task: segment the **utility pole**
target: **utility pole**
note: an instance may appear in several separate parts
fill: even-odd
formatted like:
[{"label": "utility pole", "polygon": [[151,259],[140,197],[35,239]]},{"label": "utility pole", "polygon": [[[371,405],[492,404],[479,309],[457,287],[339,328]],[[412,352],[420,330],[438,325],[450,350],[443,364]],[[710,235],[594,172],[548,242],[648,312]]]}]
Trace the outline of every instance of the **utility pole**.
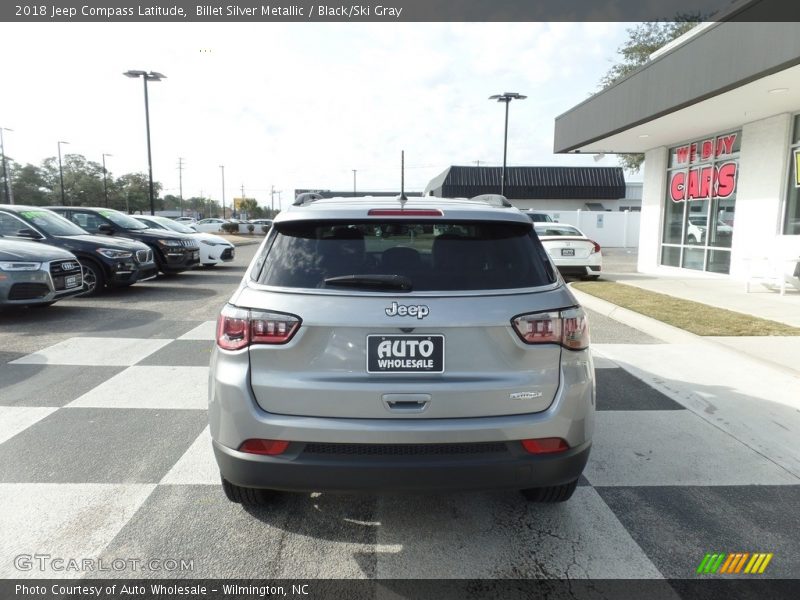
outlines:
[{"label": "utility pole", "polygon": [[274,198],[275,192],[274,185],[271,185],[270,195],[271,199],[271,210],[274,214]]},{"label": "utility pole", "polygon": [[477,166],[479,167],[481,162],[480,160],[475,160],[477,161],[473,161],[476,165]]},{"label": "utility pole", "polygon": [[[242,183],[241,188],[241,202],[243,203],[245,199],[245,193],[244,186]],[[239,215],[241,215],[241,209],[239,212]],[[235,215],[234,215],[235,217],[237,216]],[[241,203],[240,206],[241,208]]]},{"label": "utility pole", "polygon": [[182,188],[182,180],[183,160],[180,156],[179,159],[178,167],[179,173],[179,187],[180,209],[180,216],[183,217],[184,215],[183,203]]},{"label": "utility pole", "polygon": [[225,217],[225,188],[224,169],[224,165],[220,165],[220,167],[222,175],[222,218],[224,221]]},{"label": "utility pole", "polygon": [[103,174],[104,195],[105,199],[105,207],[108,208],[109,206],[108,192],[107,183],[107,172],[105,158],[114,156],[110,154],[104,153],[102,154]]},{"label": "utility pole", "polygon": [[0,126],[0,154],[2,157],[2,164],[4,185],[6,202],[13,205],[14,202],[9,180],[10,179],[4,147],[3,134],[3,130],[13,132],[13,130],[8,128],[4,128]]},{"label": "utility pole", "polygon": [[357,170],[355,169],[352,170],[353,174],[353,197],[356,197],[357,193],[356,192],[356,178]]}]

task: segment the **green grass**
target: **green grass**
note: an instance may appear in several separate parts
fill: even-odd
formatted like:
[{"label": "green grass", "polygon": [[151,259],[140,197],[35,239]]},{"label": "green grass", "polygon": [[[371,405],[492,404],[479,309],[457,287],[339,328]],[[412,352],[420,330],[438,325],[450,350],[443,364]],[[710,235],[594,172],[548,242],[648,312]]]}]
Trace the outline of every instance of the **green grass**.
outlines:
[{"label": "green grass", "polygon": [[784,324],[752,316],[666,295],[619,283],[599,281],[600,282],[582,282],[571,284],[574,288],[625,308],[701,336],[800,336],[800,329]]}]

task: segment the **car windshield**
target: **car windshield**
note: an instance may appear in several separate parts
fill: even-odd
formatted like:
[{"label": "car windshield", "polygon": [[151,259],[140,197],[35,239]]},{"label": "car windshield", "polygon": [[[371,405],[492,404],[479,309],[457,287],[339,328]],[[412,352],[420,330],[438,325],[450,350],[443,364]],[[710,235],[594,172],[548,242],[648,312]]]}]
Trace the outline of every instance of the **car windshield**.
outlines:
[{"label": "car windshield", "polygon": [[34,210],[25,210],[17,213],[20,217],[30,224],[49,235],[54,236],[61,236],[84,235],[88,233],[84,230],[67,219],[51,211],[42,209],[36,209]]},{"label": "car windshield", "polygon": [[536,225],[535,228],[537,235],[542,236],[582,236],[583,234],[577,229],[571,226],[559,225],[550,225],[542,226]]},{"label": "car windshield", "polygon": [[116,225],[125,229],[136,230],[145,229],[149,227],[132,217],[120,212],[113,210],[99,210],[99,214],[112,222]]},{"label": "car windshield", "polygon": [[458,291],[529,288],[554,283],[555,277],[543,247],[531,233],[530,226],[514,223],[480,222],[333,222],[305,221],[275,225],[278,232],[255,278],[261,283],[277,287],[341,289],[343,278],[354,276],[348,287],[374,288],[377,282],[384,284],[389,276],[400,278],[414,291]]}]

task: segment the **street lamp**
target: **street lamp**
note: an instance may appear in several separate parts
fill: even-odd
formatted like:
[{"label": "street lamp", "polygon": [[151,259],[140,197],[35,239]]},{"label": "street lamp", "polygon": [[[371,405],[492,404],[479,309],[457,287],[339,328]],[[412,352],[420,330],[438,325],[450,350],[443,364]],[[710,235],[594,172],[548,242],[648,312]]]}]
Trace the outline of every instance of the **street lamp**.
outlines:
[{"label": "street lamp", "polygon": [[501,95],[493,95],[488,98],[491,100],[496,100],[499,102],[505,103],[505,118],[504,141],[503,166],[501,180],[501,185],[500,194],[505,196],[505,186],[507,169],[506,165],[507,149],[508,119],[509,104],[513,100],[523,100],[527,98],[527,96],[516,93],[510,93],[506,92]]},{"label": "street lamp", "polygon": [[69,144],[69,142],[63,141],[58,141],[57,145],[58,145],[59,171],[60,178],[61,196],[61,205],[64,206],[66,205],[65,198],[65,194],[63,176],[63,170],[61,150],[61,144]]},{"label": "street lamp", "polygon": [[3,132],[4,131],[14,132],[12,129],[0,127],[0,155],[2,158],[2,163],[4,186],[6,202],[10,204],[14,204],[13,197],[11,193],[7,163],[4,149]]},{"label": "street lamp", "polygon": [[152,71],[148,72],[140,70],[130,70],[123,73],[126,77],[135,78],[142,77],[144,84],[144,92],[146,120],[147,149],[148,153],[149,185],[149,191],[151,215],[154,215],[154,187],[152,169],[151,147],[150,136],[149,111],[148,86],[147,85],[148,81],[158,82],[167,77],[160,73]]},{"label": "street lamp", "polygon": [[113,157],[113,154],[102,153],[103,175],[103,179],[105,202],[105,207],[108,208],[109,204],[108,196],[107,183],[107,173],[105,159],[107,157]]}]

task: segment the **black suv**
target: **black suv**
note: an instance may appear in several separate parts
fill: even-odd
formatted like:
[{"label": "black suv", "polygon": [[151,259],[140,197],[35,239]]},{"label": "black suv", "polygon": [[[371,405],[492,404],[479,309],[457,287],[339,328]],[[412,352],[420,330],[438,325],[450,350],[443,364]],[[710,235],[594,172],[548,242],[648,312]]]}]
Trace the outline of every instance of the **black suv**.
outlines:
[{"label": "black suv", "polygon": [[189,269],[199,264],[199,247],[197,241],[189,235],[169,231],[152,229],[128,215],[112,209],[101,208],[57,206],[49,208],[67,218],[88,232],[135,239],[146,244],[153,250],[158,269],[164,274],[175,274]]},{"label": "black suv", "polygon": [[128,239],[110,239],[106,236],[89,235],[86,231],[56,213],[41,207],[14,205],[0,205],[0,233],[7,239],[33,240],[67,250],[76,256],[83,267],[85,288],[87,295],[101,291],[106,286],[119,287],[154,278],[158,273],[153,254],[147,245]]}]

